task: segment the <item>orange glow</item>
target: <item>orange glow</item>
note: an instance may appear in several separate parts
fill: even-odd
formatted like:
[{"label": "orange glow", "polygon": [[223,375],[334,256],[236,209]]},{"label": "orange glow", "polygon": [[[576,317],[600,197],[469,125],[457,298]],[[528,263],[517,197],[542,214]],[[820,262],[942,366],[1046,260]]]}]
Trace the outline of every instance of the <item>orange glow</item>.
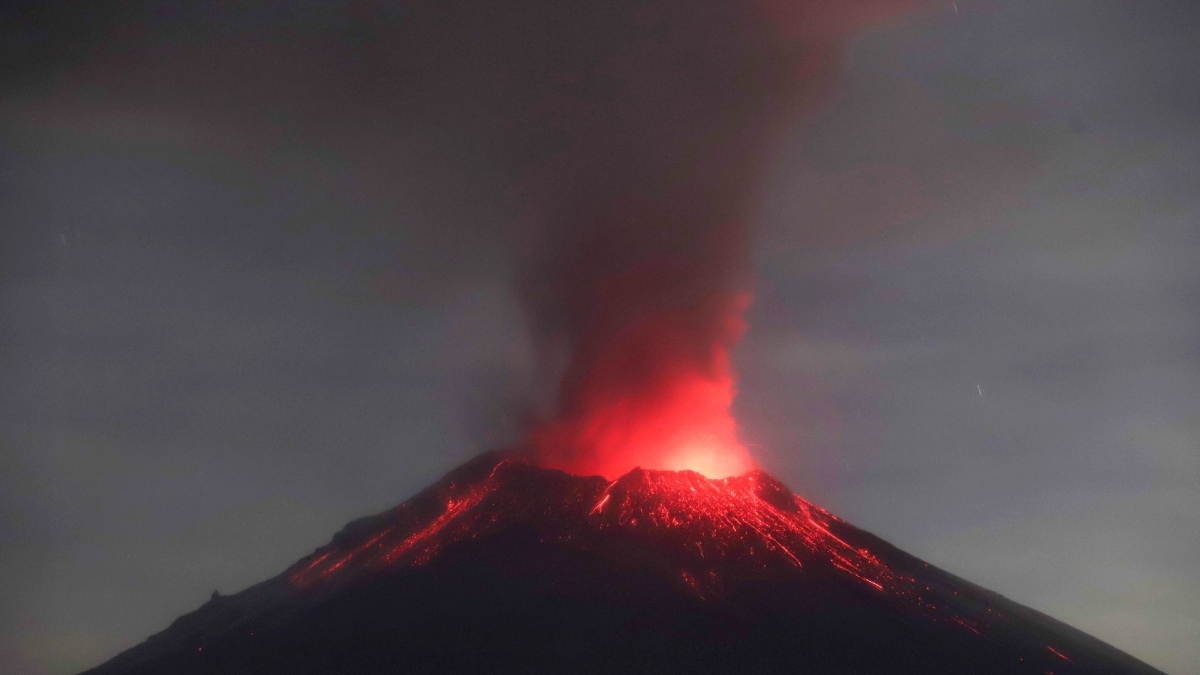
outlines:
[{"label": "orange glow", "polygon": [[770,580],[841,584],[858,596],[855,602],[887,603],[966,633],[995,644],[1007,643],[1024,652],[1023,663],[1037,650],[1041,664],[1052,656],[1074,664],[1067,654],[1053,646],[1021,638],[1012,620],[991,605],[992,598],[920,562],[788,490],[786,486],[762,471],[750,471],[731,478],[710,479],[691,471],[633,470],[613,480],[543,469],[515,458],[470,462],[412,500],[350,528],[285,573],[291,589],[320,599],[332,590],[376,576],[433,564],[450,546],[511,536],[516,526],[533,527],[542,545],[568,546],[617,569],[640,568],[659,575],[677,591],[706,602],[733,597],[748,585]]},{"label": "orange glow", "polygon": [[745,330],[741,314],[750,301],[747,294],[722,300],[713,311],[721,313],[711,343],[697,350],[689,333],[688,316],[681,313],[663,313],[654,317],[641,317],[637,325],[608,340],[586,365],[574,394],[574,406],[557,419],[533,431],[530,438],[540,464],[582,475],[600,475],[613,480],[636,467],[669,471],[692,470],[711,479],[739,475],[756,468],[747,448],[737,439],[737,425],[729,408],[737,391],[729,351]]},{"label": "orange glow", "polygon": [[569,444],[584,450],[573,454],[544,452],[543,464],[581,474],[615,478],[636,467],[673,471],[691,470],[713,479],[745,473],[755,467],[746,449],[737,439],[735,422],[729,410],[733,395],[732,377],[727,374],[713,381],[695,374],[681,377],[657,400],[639,401],[623,398],[593,408],[578,419],[554,424],[545,428],[536,437],[543,447]]},{"label": "orange glow", "polygon": [[[375,518],[373,525],[357,527],[354,535],[341,537],[292,567],[285,575],[297,593],[310,588],[319,593],[375,575],[430,564],[452,545],[504,536],[516,525],[532,526],[544,544],[551,542],[600,555],[618,567],[641,566],[657,571],[679,591],[706,601],[728,596],[748,581],[814,579],[823,583],[840,580],[869,597],[908,607],[920,615],[992,641],[1009,620],[983,597],[922,565],[919,579],[895,563],[915,569],[917,562],[797,495],[760,469],[723,479],[710,479],[691,471],[633,470],[613,480],[545,470],[514,459],[498,459],[461,468],[411,501]],[[1050,645],[1044,645],[1049,655],[1071,662],[1067,654]],[[1040,650],[1043,643],[1026,643]]]},{"label": "orange glow", "polygon": [[1075,663],[1071,659],[1061,652],[1050,645],[1046,645],[1046,649],[1047,649],[1055,655],[1064,660],[1071,663]]},{"label": "orange glow", "polygon": [[437,494],[438,509],[410,522],[404,505],[397,510],[396,519],[355,542],[298,564],[288,575],[293,585],[303,587],[352,579],[363,573],[426,564],[450,543],[484,537],[520,522],[542,523],[563,540],[587,547],[601,533],[623,532],[631,542],[644,540],[683,565],[674,573],[697,597],[708,598],[726,583],[721,573],[735,563],[751,563],[750,569],[774,570],[785,575],[800,570],[824,570],[856,580],[866,588],[915,602],[921,600],[913,580],[893,571],[866,547],[857,547],[833,533],[840,521],[827,512],[793,494],[767,474],[757,470],[733,478],[709,479],[690,471],[632,471],[610,482],[591,477],[565,476],[506,461],[496,465],[486,479],[463,485],[452,483]]}]

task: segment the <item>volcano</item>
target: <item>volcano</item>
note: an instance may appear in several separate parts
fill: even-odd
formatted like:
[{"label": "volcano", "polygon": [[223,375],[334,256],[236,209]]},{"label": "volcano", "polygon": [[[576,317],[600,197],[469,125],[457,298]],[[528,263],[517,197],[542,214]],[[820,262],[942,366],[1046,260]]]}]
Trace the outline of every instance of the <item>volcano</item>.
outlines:
[{"label": "volcano", "polygon": [[88,672],[97,675],[221,673],[610,673],[1059,673],[1158,673],[1153,668],[1061,622],[937,569],[805,500],[761,470],[715,480],[690,471],[633,470],[613,481],[542,468],[500,453],[484,453],[409,500],[386,512],[351,522],[327,544],[278,575],[232,596],[217,596],[141,644]]}]

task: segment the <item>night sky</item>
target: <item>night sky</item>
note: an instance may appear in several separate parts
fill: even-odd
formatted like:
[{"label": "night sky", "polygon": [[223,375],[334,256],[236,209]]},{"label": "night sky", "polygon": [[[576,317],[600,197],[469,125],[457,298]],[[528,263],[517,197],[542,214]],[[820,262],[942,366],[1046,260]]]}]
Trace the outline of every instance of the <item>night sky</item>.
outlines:
[{"label": "night sky", "polygon": [[[544,254],[546,210],[556,219],[551,238],[571,234],[579,203],[550,209],[532,166],[579,189],[601,171],[611,192],[641,189],[624,167],[669,166],[693,148],[725,147],[736,171],[710,198],[742,219],[748,241],[744,264],[756,298],[734,360],[740,378],[734,412],[756,461],[802,495],[931,563],[1060,619],[1175,675],[1200,674],[1200,190],[1200,8],[1171,0],[941,0],[863,28],[857,15],[788,33],[803,47],[841,55],[794,83],[754,32],[809,19],[764,10],[765,20],[709,37],[672,14],[639,13],[651,63],[684,63],[680,88],[643,94],[627,119],[652,119],[641,159],[588,162],[600,142],[582,135],[632,75],[595,78],[588,45],[608,43],[565,2],[372,2],[163,2],[109,4],[6,2],[0,16],[0,671],[17,675],[79,672],[142,640],[207,600],[274,575],[330,538],[346,521],[393,506],[479,451],[512,443],[547,393],[528,297],[530,259]],[[700,48],[699,63],[671,56],[676,34]],[[585,148],[561,170],[544,160],[565,148]],[[750,153],[732,136],[749,127],[757,140]],[[759,108],[728,92],[731,85],[759,95]]]}]

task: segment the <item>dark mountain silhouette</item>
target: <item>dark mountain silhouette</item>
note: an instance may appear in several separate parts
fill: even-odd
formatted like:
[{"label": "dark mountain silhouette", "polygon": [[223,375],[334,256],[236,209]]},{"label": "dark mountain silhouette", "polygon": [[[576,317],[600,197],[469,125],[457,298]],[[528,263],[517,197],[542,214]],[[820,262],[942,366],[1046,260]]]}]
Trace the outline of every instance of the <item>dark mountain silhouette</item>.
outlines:
[{"label": "dark mountain silhouette", "polygon": [[223,673],[313,674],[492,672],[537,673],[955,673],[1158,673],[1149,666],[1071,627],[924,563],[795,495],[763,471],[715,481],[691,472],[633,471],[613,482],[546,469],[487,452],[391,511],[352,522],[321,548],[278,576],[232,596],[214,595],[210,601],[144,642],[90,672],[96,675]]}]

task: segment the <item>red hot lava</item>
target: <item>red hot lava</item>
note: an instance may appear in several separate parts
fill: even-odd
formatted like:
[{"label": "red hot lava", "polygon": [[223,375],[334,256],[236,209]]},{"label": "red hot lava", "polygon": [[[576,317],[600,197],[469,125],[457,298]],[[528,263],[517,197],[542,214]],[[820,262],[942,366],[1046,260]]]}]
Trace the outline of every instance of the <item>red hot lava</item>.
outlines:
[{"label": "red hot lava", "polygon": [[[691,591],[703,598],[730,580],[727,575],[762,574],[773,575],[816,574],[847,578],[868,592],[882,592],[914,602],[919,598],[914,580],[892,570],[861,543],[853,543],[836,532],[845,528],[836,517],[795,495],[769,475],[757,470],[733,478],[709,479],[692,472],[634,470],[612,481],[549,471],[502,460],[485,475],[451,478],[449,484],[436,488],[436,497],[424,506],[406,504],[363,528],[354,544],[344,540],[294,568],[288,575],[294,585],[303,587],[351,579],[380,570],[426,564],[450,544],[489,536],[518,523],[532,524],[561,541],[590,550],[610,552],[643,546],[656,552]],[[623,539],[625,543],[613,549],[611,537]]]},{"label": "red hot lava", "polygon": [[453,547],[509,536],[520,526],[538,532],[539,547],[566,547],[622,569],[641,568],[670,580],[678,590],[703,602],[725,598],[761,583],[813,583],[812,590],[839,588],[854,606],[888,604],[912,619],[920,617],[997,645],[1004,641],[1023,651],[1033,644],[1046,655],[1030,661],[1044,664],[1049,656],[1073,666],[1078,653],[1022,635],[1020,607],[927,565],[792,493],[785,485],[758,469],[732,478],[710,479],[689,471],[634,470],[613,480],[540,468],[489,452],[449,474],[446,478],[397,508],[349,524],[334,540],[288,570],[285,577],[291,592],[314,591],[318,597],[377,575],[429,565]]},{"label": "red hot lava", "polygon": [[746,328],[740,314],[750,302],[748,294],[718,301],[707,311],[719,313],[711,323],[717,327],[706,344],[696,344],[695,316],[687,312],[667,312],[638,316],[635,321],[624,323],[609,339],[598,341],[595,351],[573,365],[575,387],[571,392],[573,405],[561,417],[533,432],[531,440],[541,465],[583,475],[599,475],[613,480],[636,467],[672,471],[691,470],[710,478],[722,478],[746,473],[755,467],[747,448],[737,439],[737,427],[730,408],[737,389],[729,352]]}]

